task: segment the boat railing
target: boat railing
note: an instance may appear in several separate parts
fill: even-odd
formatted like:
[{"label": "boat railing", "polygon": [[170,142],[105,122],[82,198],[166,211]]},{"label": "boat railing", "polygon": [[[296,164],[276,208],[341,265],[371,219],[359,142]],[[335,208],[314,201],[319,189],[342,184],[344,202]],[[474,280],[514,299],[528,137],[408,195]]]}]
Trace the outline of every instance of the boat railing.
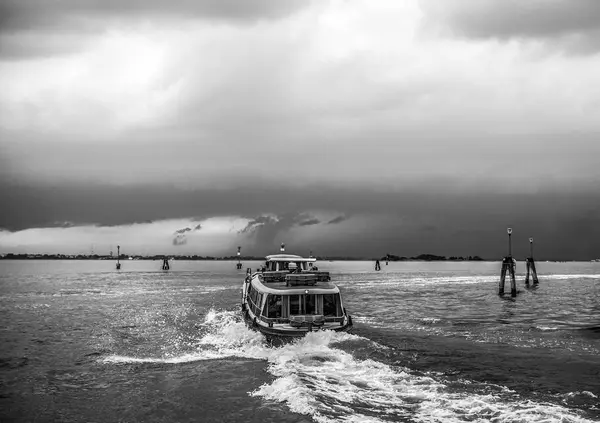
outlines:
[{"label": "boat railing", "polygon": [[330,273],[326,271],[313,271],[315,272],[310,271],[309,273],[314,275],[316,276],[318,281],[322,281],[324,282],[329,281],[331,280]]},{"label": "boat railing", "polygon": [[261,282],[284,282],[286,277],[289,273],[290,272],[284,271],[266,271],[258,274],[259,278],[260,278]]},{"label": "boat railing", "polygon": [[320,271],[315,272],[311,271],[306,271],[298,273],[294,273],[287,271],[265,271],[258,273],[258,275],[261,281],[266,283],[275,282],[287,282],[288,279],[297,282],[289,285],[303,285],[300,283],[296,283],[304,280],[308,281],[323,282],[331,281],[330,272]]},{"label": "boat railing", "polygon": [[317,275],[312,274],[289,274],[285,276],[286,286],[311,286],[315,285],[318,281]]}]

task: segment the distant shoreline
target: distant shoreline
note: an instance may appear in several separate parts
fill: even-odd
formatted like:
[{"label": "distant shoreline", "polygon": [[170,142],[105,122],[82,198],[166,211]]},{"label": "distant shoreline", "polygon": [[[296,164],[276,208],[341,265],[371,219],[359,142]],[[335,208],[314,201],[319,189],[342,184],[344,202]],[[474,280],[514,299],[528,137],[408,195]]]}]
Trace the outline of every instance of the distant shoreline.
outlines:
[{"label": "distant shoreline", "polygon": [[[0,256],[0,260],[113,260],[117,260],[117,256],[95,255],[76,255],[54,254],[17,254],[9,253]],[[449,257],[426,254],[413,257],[407,257],[389,256],[388,262],[471,262],[475,261],[486,262],[491,262],[502,261],[501,257],[495,260],[485,259],[478,256],[459,257],[453,256]],[[163,260],[166,258],[179,261],[237,261],[238,257],[234,256],[217,257],[192,255],[154,255],[150,256],[132,255],[122,255],[118,258],[122,261],[137,260],[153,261],[151,260]],[[314,257],[319,261],[376,261],[385,262],[387,258],[350,257],[326,256],[318,257]],[[260,256],[241,256],[239,260],[244,261],[264,261],[266,257]],[[582,261],[586,262],[591,260],[546,260],[540,259],[537,261],[564,262],[575,262]]]}]

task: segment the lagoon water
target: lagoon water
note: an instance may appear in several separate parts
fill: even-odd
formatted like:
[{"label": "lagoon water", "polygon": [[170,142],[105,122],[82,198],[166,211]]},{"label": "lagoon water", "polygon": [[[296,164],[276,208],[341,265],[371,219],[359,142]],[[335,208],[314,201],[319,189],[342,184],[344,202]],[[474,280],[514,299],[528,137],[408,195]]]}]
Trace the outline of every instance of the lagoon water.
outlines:
[{"label": "lagoon water", "polygon": [[[173,261],[171,271],[161,271],[161,261],[125,261],[120,272],[109,261],[3,261],[0,265],[0,421],[47,422],[464,422],[577,422],[600,421],[600,263],[537,263],[540,282],[534,289],[523,286],[525,263],[517,263],[519,296],[497,296],[500,262],[420,262],[382,263],[382,271],[374,272],[372,262],[319,262],[320,270],[329,270],[341,288],[346,309],[352,314],[355,326],[351,334],[313,333],[294,343],[272,348],[261,335],[246,329],[238,314],[244,271],[237,271],[233,262]],[[244,267],[258,267],[260,263],[244,263]]]}]

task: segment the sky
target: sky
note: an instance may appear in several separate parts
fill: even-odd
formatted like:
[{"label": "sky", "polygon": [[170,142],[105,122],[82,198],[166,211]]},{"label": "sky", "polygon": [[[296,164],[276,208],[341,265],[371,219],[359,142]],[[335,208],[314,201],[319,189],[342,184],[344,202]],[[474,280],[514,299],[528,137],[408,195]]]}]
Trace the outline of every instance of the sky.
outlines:
[{"label": "sky", "polygon": [[534,237],[536,258],[572,260],[600,258],[600,4],[597,0],[380,0],[376,1],[222,0],[190,1],[0,0],[0,252],[107,254],[118,245],[127,254],[234,255],[241,245],[243,254],[262,255],[277,252],[282,241],[290,253],[364,257],[411,256],[426,253],[450,256],[478,255],[495,261],[507,253],[506,227],[513,227],[513,253],[524,257],[529,252],[529,237]]}]

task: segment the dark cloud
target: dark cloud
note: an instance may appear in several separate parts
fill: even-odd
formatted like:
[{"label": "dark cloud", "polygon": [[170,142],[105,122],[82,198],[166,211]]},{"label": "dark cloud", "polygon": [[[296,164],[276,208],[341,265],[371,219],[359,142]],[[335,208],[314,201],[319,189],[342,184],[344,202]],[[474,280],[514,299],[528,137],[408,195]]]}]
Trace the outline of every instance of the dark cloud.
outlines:
[{"label": "dark cloud", "polygon": [[327,222],[329,224],[337,224],[342,222],[348,219],[346,216],[340,215],[342,216],[338,216],[332,219]]},{"label": "dark cloud", "polygon": [[202,227],[202,225],[198,223],[193,229],[189,227],[184,227],[186,228],[179,229],[174,232],[175,237],[173,239],[173,245],[179,246],[180,245],[185,245],[187,242],[187,234],[193,232],[199,231]]},{"label": "dark cloud", "polygon": [[[301,188],[277,187],[188,191],[156,186],[43,186],[11,185],[5,181],[0,183],[0,227],[11,230],[45,226],[55,226],[55,222],[118,224],[202,215],[206,218],[214,216],[238,215],[254,218],[240,234],[261,251],[276,251],[282,241],[297,246],[298,240],[280,239],[303,222],[316,217],[301,210],[319,210],[353,216],[348,222],[353,222],[356,216],[372,216],[358,228],[354,223],[340,231],[336,225],[326,225],[335,235],[316,246],[307,242],[305,247],[323,254],[354,255],[380,255],[388,253],[406,256],[427,253],[446,255],[476,255],[496,259],[506,253],[505,227],[514,227],[515,254],[527,254],[529,237],[534,236],[539,257],[588,259],[597,258],[600,247],[600,201],[596,186],[572,185],[565,188],[544,189],[533,192],[507,192],[482,186],[476,189],[466,189],[439,184],[435,186],[422,185],[395,191],[332,188],[325,186]],[[174,237],[174,245],[181,245],[189,231]]]},{"label": "dark cloud", "polygon": [[307,226],[316,225],[320,223],[320,220],[316,218],[312,218],[312,219],[305,220],[298,223],[299,226]]},{"label": "dark cloud", "polygon": [[455,33],[472,38],[499,38],[503,39],[518,38],[552,38],[566,36],[575,36],[580,42],[585,42],[586,34],[589,38],[587,42],[597,36],[600,29],[600,3],[596,0],[534,0],[530,1],[510,0],[446,0],[442,2],[435,0],[420,0],[427,17],[450,27]]},{"label": "dark cloud", "polygon": [[186,239],[185,235],[179,234],[175,238],[174,237],[172,242],[174,246],[178,246],[185,245],[187,242],[187,237]]},{"label": "dark cloud", "polygon": [[[282,233],[297,225],[306,218],[306,213],[290,212],[286,212],[275,217],[267,216],[260,216],[253,221],[258,223],[253,225],[250,231],[246,231],[249,235],[251,240],[258,251],[274,251],[276,247],[284,241],[281,237]],[[249,224],[247,228],[251,226]]]},{"label": "dark cloud", "polygon": [[242,234],[245,233],[249,233],[266,224],[272,224],[277,222],[276,218],[269,216],[259,216],[248,222],[245,228],[244,228],[238,232]]},{"label": "dark cloud", "polygon": [[295,12],[308,3],[298,0],[277,1],[265,0],[246,0],[242,1],[230,0],[175,0],[171,1],[153,0],[120,1],[116,0],[56,0],[52,1],[38,0],[0,0],[0,59],[5,60],[19,60],[73,53],[82,50],[88,42],[91,35],[105,33],[108,26],[129,27],[136,22],[154,22],[174,20],[201,20],[242,24],[282,18]]},{"label": "dark cloud", "polygon": [[70,27],[80,28],[97,25],[93,20],[104,21],[111,18],[128,17],[134,18],[155,17],[195,18],[220,21],[251,22],[263,19],[277,19],[291,14],[307,4],[307,2],[296,0],[275,1],[269,0],[246,0],[242,1],[232,0],[173,0],[169,1],[157,0],[131,0],[127,1],[113,0],[56,0],[52,1],[40,0],[1,0],[0,5],[0,27],[3,32],[38,29],[49,30],[63,30]]},{"label": "dark cloud", "polygon": [[241,234],[246,234],[250,239],[254,246],[258,251],[265,252],[273,251],[273,249],[283,241],[279,237],[288,230],[296,226],[302,227],[320,224],[320,220],[305,212],[285,212],[275,216],[269,215],[263,215],[256,217],[249,222],[246,227],[238,232]]}]

